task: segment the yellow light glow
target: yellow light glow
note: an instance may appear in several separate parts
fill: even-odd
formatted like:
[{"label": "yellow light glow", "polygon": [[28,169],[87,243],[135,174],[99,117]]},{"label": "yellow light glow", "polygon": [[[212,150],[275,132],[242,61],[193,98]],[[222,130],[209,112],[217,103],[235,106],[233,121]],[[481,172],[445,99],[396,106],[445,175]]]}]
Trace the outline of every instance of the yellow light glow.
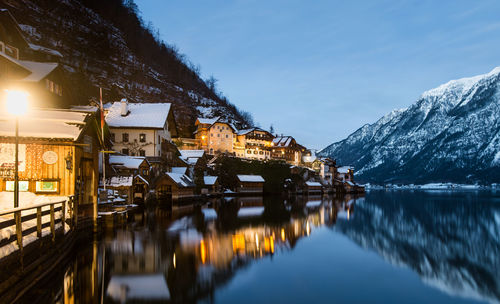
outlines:
[{"label": "yellow light glow", "polygon": [[205,140],[206,138],[206,136],[204,134],[201,138],[203,139],[201,140]]},{"label": "yellow light glow", "polygon": [[176,256],[174,252],[173,257],[173,265],[175,269],[176,267]]},{"label": "yellow light glow", "polygon": [[204,240],[201,240],[200,243],[200,250],[202,263],[205,264],[206,260],[206,256],[207,254],[206,249],[206,245]]},{"label": "yellow light glow", "polygon": [[271,253],[274,253],[274,237],[272,236],[271,235],[270,239]]},{"label": "yellow light glow", "polygon": [[244,251],[245,249],[245,241],[244,236],[240,234],[235,234],[237,235],[233,235],[232,238],[233,252],[237,252],[239,250]]},{"label": "yellow light glow", "polygon": [[286,239],[285,232],[284,228],[281,228],[281,240],[284,242]]},{"label": "yellow light glow", "polygon": [[28,110],[28,98],[29,94],[27,92],[21,91],[11,90],[7,90],[6,102],[7,112],[12,115],[16,116],[20,116],[25,115]]},{"label": "yellow light glow", "polygon": [[259,239],[258,234],[255,234],[255,241],[257,249],[259,249]]}]

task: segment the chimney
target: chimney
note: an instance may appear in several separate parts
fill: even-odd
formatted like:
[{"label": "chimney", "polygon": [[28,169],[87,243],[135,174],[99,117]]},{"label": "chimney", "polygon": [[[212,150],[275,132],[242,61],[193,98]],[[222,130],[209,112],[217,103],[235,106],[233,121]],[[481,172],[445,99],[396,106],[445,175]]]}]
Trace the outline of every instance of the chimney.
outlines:
[{"label": "chimney", "polygon": [[126,98],[122,98],[124,99],[121,99],[121,116],[127,116],[129,112],[128,109],[128,102]]}]

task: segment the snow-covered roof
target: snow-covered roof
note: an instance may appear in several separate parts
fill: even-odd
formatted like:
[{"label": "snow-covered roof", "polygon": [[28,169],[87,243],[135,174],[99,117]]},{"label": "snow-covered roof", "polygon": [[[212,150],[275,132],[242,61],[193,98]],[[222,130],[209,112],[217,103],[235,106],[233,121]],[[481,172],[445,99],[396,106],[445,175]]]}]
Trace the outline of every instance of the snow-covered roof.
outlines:
[{"label": "snow-covered roof", "polygon": [[306,184],[307,186],[312,187],[322,187],[322,184],[318,182],[311,181],[307,181]]},{"label": "snow-covered roof", "polygon": [[351,186],[355,186],[355,184],[350,181],[346,181],[347,184]]},{"label": "snow-covered roof", "polygon": [[138,169],[141,164],[145,161],[147,162],[146,158],[142,156],[138,156],[118,155],[110,155],[109,157],[109,161],[110,165],[128,169]]},{"label": "snow-covered roof", "polygon": [[109,187],[131,187],[133,183],[133,177],[131,176],[113,176],[113,177],[106,179],[106,186]]},{"label": "snow-covered roof", "polygon": [[337,172],[343,174],[347,174],[349,170],[351,170],[354,168],[350,166],[341,166],[343,167],[338,167],[337,170]]},{"label": "snow-covered roof", "polygon": [[201,124],[205,124],[212,125],[218,121],[220,117],[215,117],[217,118],[199,118],[198,117],[197,122]]},{"label": "snow-covered roof", "polygon": [[110,127],[148,128],[163,129],[167,121],[168,115],[170,111],[171,105],[170,103],[128,103],[128,115],[124,116],[121,115],[121,102],[115,102],[108,108],[108,112],[105,119],[107,123]]},{"label": "snow-covered roof", "polygon": [[203,150],[179,150],[179,151],[181,154],[181,158],[185,159],[192,158],[200,158],[204,156],[205,151]]},{"label": "snow-covered roof", "polygon": [[95,106],[85,105],[74,105],[70,106],[70,109],[76,111],[82,112],[95,113],[98,109],[99,108]]},{"label": "snow-covered roof", "polygon": [[273,139],[273,142],[274,146],[279,147],[289,147],[292,142],[293,138],[294,137],[288,136],[281,136]]},{"label": "snow-covered roof", "polygon": [[218,178],[217,176],[204,176],[204,183],[205,185],[209,185],[211,186],[215,184]]},{"label": "snow-covered roof", "polygon": [[[85,120],[91,114],[76,111],[66,110],[51,110],[33,109],[20,119],[19,124],[19,136],[24,137],[77,140],[79,137],[86,123]],[[15,133],[15,118],[0,110],[0,136],[13,137]]]},{"label": "snow-covered roof", "polygon": [[237,175],[238,180],[241,182],[265,182],[264,178],[262,176],[258,175]]},{"label": "snow-covered roof", "polygon": [[189,177],[184,174],[173,173],[171,172],[167,172],[166,175],[172,179],[177,185],[179,187],[193,187],[195,186],[193,182]]},{"label": "snow-covered roof", "polygon": [[172,167],[172,173],[182,174],[186,174],[187,168],[188,167]]},{"label": "snow-covered roof", "polygon": [[62,58],[63,56],[59,51],[45,47],[30,43],[28,43],[29,47],[33,50],[42,52],[55,56],[60,57]]},{"label": "snow-covered roof", "polygon": [[18,60],[7,55],[1,52],[0,51],[0,56],[21,67],[30,73],[29,75],[19,81],[38,82],[44,78],[54,70],[58,65],[58,63],[38,62],[22,60]]}]

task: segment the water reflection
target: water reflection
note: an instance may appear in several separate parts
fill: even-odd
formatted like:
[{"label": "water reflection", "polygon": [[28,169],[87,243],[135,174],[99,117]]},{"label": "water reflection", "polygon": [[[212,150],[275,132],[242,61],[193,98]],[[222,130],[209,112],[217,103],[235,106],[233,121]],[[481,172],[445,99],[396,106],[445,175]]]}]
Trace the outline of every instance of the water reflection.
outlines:
[{"label": "water reflection", "polygon": [[[375,293],[372,281],[362,281],[363,269],[372,266],[366,262],[374,252],[391,264],[408,268],[430,287],[414,287],[420,293],[424,289],[441,290],[446,294],[428,296],[425,300],[454,302],[458,299],[476,299],[499,303],[500,295],[500,206],[498,198],[489,194],[474,193],[442,194],[415,192],[388,193],[372,192],[365,198],[347,197],[340,199],[325,196],[295,197],[285,199],[273,197],[220,199],[211,201],[205,207],[176,214],[163,210],[148,210],[126,229],[106,232],[101,241],[79,253],[71,263],[63,269],[62,283],[38,289],[40,293],[64,303],[82,302],[87,303],[175,302],[217,302],[216,293],[238,278],[248,275],[245,270],[268,261],[275,262],[287,256],[314,265],[310,255],[304,255],[304,246],[297,247],[300,242],[329,253],[323,263],[333,263],[346,257],[333,250],[339,244],[326,242],[324,238],[314,238],[316,230],[332,235],[346,235],[351,241],[346,250],[350,266],[359,265],[357,277],[341,276],[335,272],[327,272],[306,278],[313,281],[313,289],[304,288],[303,292],[325,294],[318,299],[327,302],[331,300],[329,292],[324,290],[324,281],[329,280],[334,285],[354,286],[368,295]],[[381,292],[378,298],[362,298],[362,302],[390,302],[395,300],[394,294]],[[394,267],[386,266],[374,274],[374,278],[396,277]],[[282,280],[298,270],[289,266],[282,269]],[[260,277],[254,277],[244,282],[261,289]],[[290,292],[289,302],[300,301]],[[339,297],[338,301],[351,302],[349,297]],[[403,284],[416,284],[410,280]]]}]

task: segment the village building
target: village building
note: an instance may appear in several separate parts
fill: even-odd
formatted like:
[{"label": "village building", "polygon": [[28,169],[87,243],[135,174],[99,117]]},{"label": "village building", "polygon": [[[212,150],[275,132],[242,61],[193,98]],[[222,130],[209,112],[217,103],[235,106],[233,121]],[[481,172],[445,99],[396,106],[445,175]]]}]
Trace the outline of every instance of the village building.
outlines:
[{"label": "village building", "polygon": [[173,137],[177,137],[177,129],[170,103],[129,103],[125,98],[120,101],[105,105],[105,119],[110,131],[110,137],[113,144],[113,150],[125,155],[136,156],[145,156],[154,168],[159,168],[162,156],[166,156],[164,152],[166,144],[170,143]]},{"label": "village building", "polygon": [[323,192],[323,186],[320,182],[312,181],[307,181],[304,186],[304,191],[306,194],[310,194],[314,193],[318,194]]},{"label": "village building", "polygon": [[273,145],[274,136],[267,131],[263,130],[259,128],[250,128],[252,129],[241,130],[237,132],[236,139],[234,146],[234,152],[236,157],[242,158],[262,160],[266,160],[271,158],[271,154]]},{"label": "village building", "polygon": [[0,9],[0,87],[3,89],[11,89],[29,91],[31,96],[36,96],[33,100],[32,107],[47,107],[58,108],[66,107],[71,100],[68,100],[65,88],[63,91],[64,74],[62,68],[58,62],[63,57],[59,52],[51,49],[30,43],[25,37],[17,22],[7,9]]},{"label": "village building", "polygon": [[236,139],[236,128],[231,124],[222,120],[221,118],[214,118],[210,119],[204,118],[198,118],[195,123],[196,128],[195,134],[195,138],[198,143],[199,148],[204,150],[210,155],[214,155],[222,153],[228,153],[233,154],[233,146]]},{"label": "village building", "polygon": [[336,174],[335,179],[337,179],[339,181],[344,183],[348,181],[353,182],[354,180],[354,168],[350,166],[343,166],[336,168]]},{"label": "village building", "polygon": [[[19,118],[19,191],[31,192],[37,195],[74,197],[77,214],[84,216],[96,216],[97,204],[98,178],[99,159],[98,154],[101,144],[96,131],[94,113],[65,110],[38,110],[32,109],[23,117]],[[14,173],[15,163],[14,159],[15,147],[15,119],[2,111],[0,115],[0,191],[14,191]],[[20,208],[24,203],[20,201]]]},{"label": "village building", "polygon": [[236,192],[241,193],[255,194],[259,194],[263,193],[263,189],[265,181],[263,177],[258,175],[237,175],[238,182],[237,185]]},{"label": "village building", "polygon": [[298,166],[302,164],[302,155],[306,150],[306,148],[298,144],[294,138],[290,136],[279,136],[274,138],[272,144],[273,146],[271,151],[271,155],[272,159],[278,160],[282,160],[290,164]]},{"label": "village building", "polygon": [[158,200],[174,200],[186,198],[192,198],[194,195],[195,185],[192,179],[186,175],[177,173],[167,172],[165,174],[157,178],[155,182],[156,193]]},{"label": "village building", "polygon": [[151,166],[148,160],[144,157],[121,155],[109,155],[109,165],[113,170],[112,174],[116,175],[109,178],[106,184],[108,189],[120,190],[120,193],[127,197],[127,201],[130,203],[135,202],[144,202],[146,195],[149,191],[151,178]]},{"label": "village building", "polygon": [[201,190],[201,194],[206,194],[211,195],[220,194],[221,190],[221,188],[217,176],[204,176],[204,185],[202,189]]}]

